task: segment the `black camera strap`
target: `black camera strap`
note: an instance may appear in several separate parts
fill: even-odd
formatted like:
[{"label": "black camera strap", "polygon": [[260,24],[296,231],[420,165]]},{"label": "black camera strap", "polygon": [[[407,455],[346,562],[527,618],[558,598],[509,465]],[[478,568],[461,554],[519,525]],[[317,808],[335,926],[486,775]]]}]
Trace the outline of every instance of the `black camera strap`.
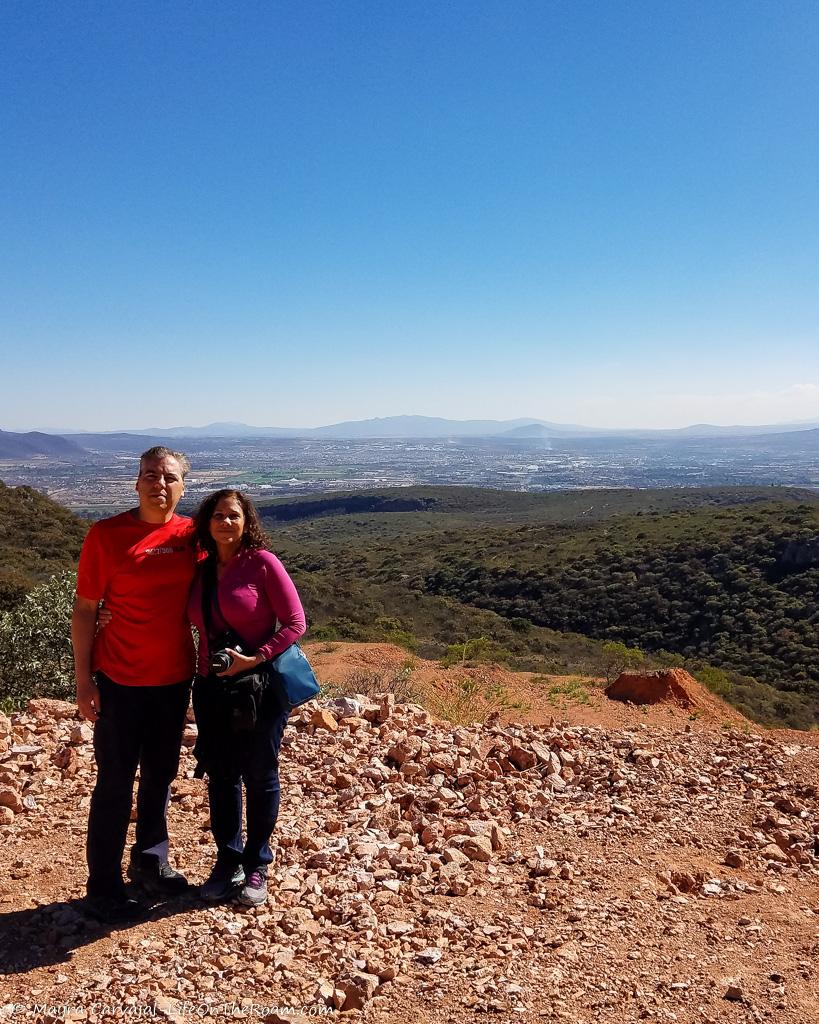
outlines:
[{"label": "black camera strap", "polygon": [[205,627],[206,637],[209,648],[213,638],[212,633],[213,606],[214,598],[218,601],[216,572],[216,556],[209,556],[202,565],[202,591],[201,596],[202,614]]},{"label": "black camera strap", "polygon": [[225,625],[229,627],[236,636],[242,649],[246,649],[247,645],[240,635],[228,621],[221,608],[218,595],[217,560],[215,556],[209,556],[203,564],[202,573],[202,612],[209,649],[211,649],[214,640],[213,629],[213,614],[215,609]]}]

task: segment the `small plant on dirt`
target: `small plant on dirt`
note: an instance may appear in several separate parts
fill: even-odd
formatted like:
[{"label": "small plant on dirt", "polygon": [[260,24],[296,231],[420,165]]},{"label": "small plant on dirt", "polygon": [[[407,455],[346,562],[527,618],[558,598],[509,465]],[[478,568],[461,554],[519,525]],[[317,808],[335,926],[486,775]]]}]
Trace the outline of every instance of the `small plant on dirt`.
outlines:
[{"label": "small plant on dirt", "polygon": [[416,666],[414,659],[405,659],[396,671],[388,678],[385,692],[393,694],[398,703],[421,703],[423,696],[422,691],[414,684],[413,676]]},{"label": "small plant on dirt", "polygon": [[431,704],[432,713],[455,724],[462,724],[466,725],[485,722],[492,714],[507,714],[511,711],[516,710],[524,712],[529,710],[529,706],[523,701],[513,699],[505,686],[495,683],[484,683],[472,677],[465,677],[456,681],[446,693],[436,695]]},{"label": "small plant on dirt", "polygon": [[637,648],[630,648],[619,642],[607,642],[602,646],[603,660],[603,670],[608,683],[612,682],[624,671],[640,666],[645,660],[645,654]]},{"label": "small plant on dirt", "polygon": [[352,673],[344,680],[338,683],[330,682],[322,686],[322,695],[327,697],[348,696],[359,694],[372,698],[377,694],[392,693],[398,703],[422,703],[422,692],[414,685],[412,677],[415,667],[414,659],[406,659],[396,670],[358,670]]},{"label": "small plant on dirt", "polygon": [[485,721],[491,712],[480,698],[480,685],[478,681],[470,677],[465,677],[457,681],[450,692],[438,696],[433,703],[433,712],[436,716],[447,720],[455,724],[471,724]]},{"label": "small plant on dirt", "polygon": [[330,699],[341,696],[351,696],[355,694],[362,694],[366,696],[379,691],[382,682],[384,678],[384,673],[375,671],[357,670],[348,675],[343,681],[328,681],[321,684],[321,697]]},{"label": "small plant on dirt", "polygon": [[444,656],[441,660],[441,664],[445,667],[451,667],[458,664],[465,665],[467,658],[467,653],[474,660],[480,660],[482,654],[486,653],[492,642],[485,636],[468,639],[462,643],[449,645]]},{"label": "small plant on dirt", "polygon": [[448,646],[445,654],[441,661],[442,667],[464,666],[468,664],[500,663],[508,661],[513,656],[512,652],[487,636],[482,636],[469,639],[462,643],[453,644]]},{"label": "small plant on dirt", "polygon": [[510,693],[507,687],[499,683],[495,683],[487,688],[485,692],[485,696],[487,701],[494,705],[494,710],[504,713],[512,711],[519,711],[526,714],[531,708],[531,705],[525,701],[520,699],[514,699]]},{"label": "small plant on dirt", "polygon": [[347,690],[344,684],[337,683],[330,681],[320,682],[319,699],[325,700],[347,695],[353,691]]},{"label": "small plant on dirt", "polygon": [[590,704],[589,688],[594,688],[594,682],[580,677],[576,677],[558,682],[550,681],[548,692],[548,700],[553,704],[569,702],[582,705]]}]

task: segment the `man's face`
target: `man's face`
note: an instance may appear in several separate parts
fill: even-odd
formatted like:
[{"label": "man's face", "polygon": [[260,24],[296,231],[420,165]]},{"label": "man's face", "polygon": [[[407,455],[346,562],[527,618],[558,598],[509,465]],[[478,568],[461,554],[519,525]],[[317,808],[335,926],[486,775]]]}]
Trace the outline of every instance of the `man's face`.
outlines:
[{"label": "man's face", "polygon": [[172,514],[184,492],[183,477],[181,467],[175,458],[168,456],[156,459],[143,459],[135,490],[139,496],[140,508],[143,512]]}]

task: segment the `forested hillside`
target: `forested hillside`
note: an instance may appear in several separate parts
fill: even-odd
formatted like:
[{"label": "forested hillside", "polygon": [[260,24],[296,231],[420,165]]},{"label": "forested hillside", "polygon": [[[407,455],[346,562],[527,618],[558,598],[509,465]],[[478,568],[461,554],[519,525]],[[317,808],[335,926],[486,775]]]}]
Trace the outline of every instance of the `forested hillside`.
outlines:
[{"label": "forested hillside", "polygon": [[545,533],[532,527],[502,541],[494,537],[478,558],[466,547],[460,554],[448,554],[439,566],[423,574],[423,586],[431,592],[449,596],[467,604],[489,608],[509,617],[520,616],[557,630],[579,632],[596,638],[617,640],[651,651],[668,650],[747,673],[783,689],[819,693],[819,649],[817,645],[819,576],[819,517],[815,506],[788,507],[775,502],[746,511],[677,513],[670,521],[657,517],[626,519],[606,527]]},{"label": "forested hillside", "polygon": [[[819,647],[817,601],[819,582],[819,496],[809,491],[740,488],[643,491],[579,491],[549,494],[524,494],[473,489],[415,487],[269,503],[261,509],[272,544],[295,579],[306,608],[313,638],[392,641],[433,659],[496,661],[542,673],[599,675],[611,669],[611,643],[644,651],[646,665],[683,664],[744,712],[762,721],[806,727],[819,724]],[[26,592],[61,570],[74,568],[88,524],[34,490],[0,485],[0,611],[18,605]],[[47,608],[54,598],[46,595],[31,607]]]},{"label": "forested hillside", "polygon": [[312,621],[330,634],[352,639],[395,638],[408,633],[429,653],[484,636],[496,655],[527,668],[540,659],[544,671],[601,671],[601,642],[619,641],[653,655],[657,662],[685,661],[746,710],[766,720],[815,721],[819,703],[819,621],[816,598],[819,581],[819,499],[813,493],[778,489],[731,489],[572,492],[548,495],[517,494],[448,488],[411,488],[393,493],[424,506],[414,513],[340,515],[338,498],[322,509],[315,500],[304,504],[305,519],[295,522],[300,502],[288,502],[272,516],[275,506],[264,509],[274,543],[308,595]]},{"label": "forested hillside", "polygon": [[10,609],[31,589],[62,570],[74,568],[89,524],[33,488],[25,487],[8,487],[0,480],[0,612]]}]

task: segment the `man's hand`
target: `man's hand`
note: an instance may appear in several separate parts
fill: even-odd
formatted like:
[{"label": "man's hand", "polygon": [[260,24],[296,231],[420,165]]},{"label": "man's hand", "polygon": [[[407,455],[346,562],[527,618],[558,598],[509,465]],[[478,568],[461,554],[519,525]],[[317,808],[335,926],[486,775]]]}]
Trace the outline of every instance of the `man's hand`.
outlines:
[{"label": "man's hand", "polygon": [[101,710],[99,691],[94,681],[91,669],[91,656],[93,647],[99,602],[76,595],[72,619],[72,641],[74,654],[77,701],[80,714],[89,721],[96,722]]},{"label": "man's hand", "polygon": [[81,678],[77,675],[76,688],[78,709],[82,717],[91,722],[96,722],[101,710],[101,706],[99,689],[91,676]]}]

